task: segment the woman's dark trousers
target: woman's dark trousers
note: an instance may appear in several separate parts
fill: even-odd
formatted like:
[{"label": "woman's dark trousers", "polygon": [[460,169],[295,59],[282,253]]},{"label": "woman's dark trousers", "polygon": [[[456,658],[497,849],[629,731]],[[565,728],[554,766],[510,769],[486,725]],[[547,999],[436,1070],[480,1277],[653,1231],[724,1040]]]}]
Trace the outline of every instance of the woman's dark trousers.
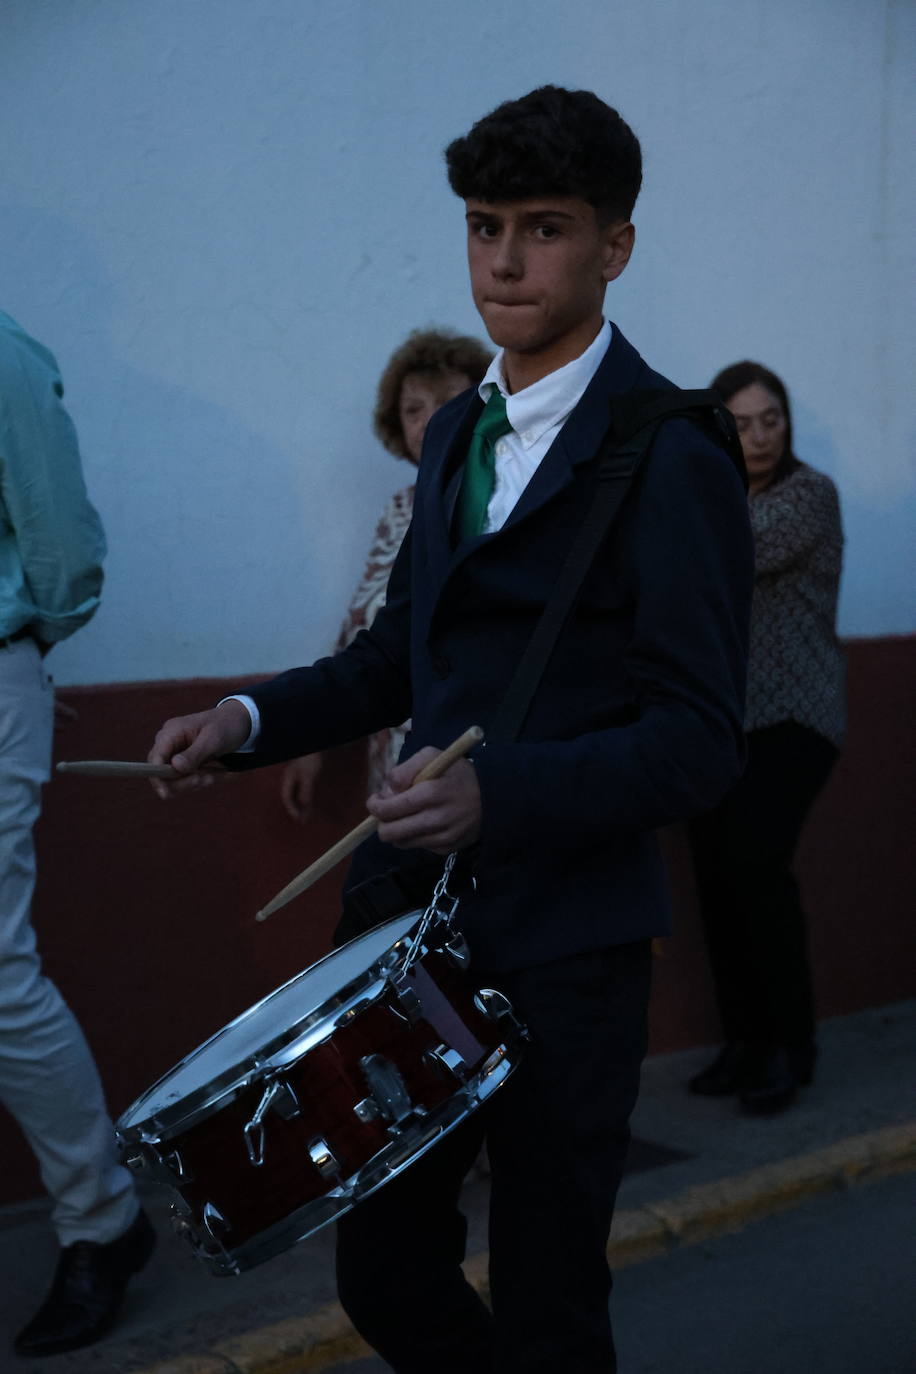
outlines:
[{"label": "woman's dark trousers", "polygon": [[797,881],[791,867],[806,815],[833,768],[838,752],[832,744],[809,728],[791,722],[749,732],[747,768],[740,782],[715,810],[691,823],[690,837],[709,954],[725,1040],[774,1046],[805,1047],[812,1042],[816,1022],[807,948],[807,929]]},{"label": "woman's dark trousers", "polygon": [[[617,1368],[607,1307],[611,1285],[605,1248],[629,1136],[628,1120],[637,1096],[640,1064],[644,1055],[651,958],[646,941],[477,980],[504,990],[532,1034],[520,1065],[490,1103],[338,1224],[338,1281],[341,1300],[356,1327],[398,1374],[610,1374]],[[486,1135],[491,1170],[490,1271],[492,1314],[461,1275],[467,1226],[458,1206],[461,1184]]]}]

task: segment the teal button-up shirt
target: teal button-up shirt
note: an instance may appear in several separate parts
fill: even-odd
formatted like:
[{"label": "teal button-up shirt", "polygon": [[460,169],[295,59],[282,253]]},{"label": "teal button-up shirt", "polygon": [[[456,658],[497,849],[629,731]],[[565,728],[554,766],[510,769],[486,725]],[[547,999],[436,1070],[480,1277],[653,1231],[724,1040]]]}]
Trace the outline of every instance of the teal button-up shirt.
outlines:
[{"label": "teal button-up shirt", "polygon": [[54,355],[26,333],[12,318],[0,311],[0,639],[27,626],[41,642],[49,645],[64,639],[88,621],[98,607],[103,577],[101,564],[107,548],[101,522],[86,493],[76,431],[62,402],[63,386]]}]

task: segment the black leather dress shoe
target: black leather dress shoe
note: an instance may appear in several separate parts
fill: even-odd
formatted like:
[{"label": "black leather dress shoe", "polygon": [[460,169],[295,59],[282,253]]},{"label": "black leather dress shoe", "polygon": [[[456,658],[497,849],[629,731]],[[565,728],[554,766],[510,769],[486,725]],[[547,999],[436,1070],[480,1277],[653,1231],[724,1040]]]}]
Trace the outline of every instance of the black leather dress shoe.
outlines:
[{"label": "black leather dress shoe", "polygon": [[814,1070],[817,1054],[817,1045],[812,1039],[805,1044],[790,1046],[787,1051],[790,1065],[798,1081],[801,1086],[809,1086],[813,1080]]},{"label": "black leather dress shoe", "polygon": [[807,1069],[804,1062],[796,1060],[794,1052],[783,1046],[771,1046],[759,1051],[739,1094],[740,1105],[747,1112],[754,1114],[774,1114],[784,1110],[795,1100],[799,1088],[803,1083],[810,1082],[813,1066],[813,1056],[807,1062]]},{"label": "black leather dress shoe", "polygon": [[39,1356],[60,1353],[93,1343],[107,1331],[114,1320],[130,1277],[148,1262],[156,1242],[156,1235],[146,1213],[141,1209],[135,1221],[121,1236],[107,1244],[79,1241],[62,1249],[51,1288],[39,1311],[17,1336],[13,1347],[19,1356]]},{"label": "black leather dress shoe", "polygon": [[711,1063],[689,1080],[688,1088],[691,1093],[708,1096],[726,1096],[738,1092],[743,1085],[747,1074],[749,1054],[749,1048],[744,1042],[731,1042],[726,1044]]}]

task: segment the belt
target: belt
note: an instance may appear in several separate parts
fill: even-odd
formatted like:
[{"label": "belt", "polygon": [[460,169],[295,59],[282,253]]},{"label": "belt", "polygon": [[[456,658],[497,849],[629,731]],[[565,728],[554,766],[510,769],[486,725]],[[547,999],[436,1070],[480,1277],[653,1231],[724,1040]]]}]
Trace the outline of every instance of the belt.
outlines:
[{"label": "belt", "polygon": [[11,634],[6,636],[0,636],[0,648],[5,648],[26,638],[35,638],[34,632],[30,626],[23,626]]}]

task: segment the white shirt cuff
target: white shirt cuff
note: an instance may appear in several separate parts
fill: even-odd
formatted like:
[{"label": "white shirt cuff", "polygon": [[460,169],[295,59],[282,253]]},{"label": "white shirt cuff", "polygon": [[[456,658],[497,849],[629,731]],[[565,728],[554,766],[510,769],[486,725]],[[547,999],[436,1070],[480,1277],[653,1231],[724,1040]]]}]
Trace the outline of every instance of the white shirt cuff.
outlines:
[{"label": "white shirt cuff", "polygon": [[226,701],[234,700],[240,702],[247,710],[251,723],[251,729],[245,742],[234,752],[241,753],[250,753],[254,751],[260,732],[260,715],[256,704],[252,698],[246,695],[240,694],[223,698],[216,706],[222,705]]}]

